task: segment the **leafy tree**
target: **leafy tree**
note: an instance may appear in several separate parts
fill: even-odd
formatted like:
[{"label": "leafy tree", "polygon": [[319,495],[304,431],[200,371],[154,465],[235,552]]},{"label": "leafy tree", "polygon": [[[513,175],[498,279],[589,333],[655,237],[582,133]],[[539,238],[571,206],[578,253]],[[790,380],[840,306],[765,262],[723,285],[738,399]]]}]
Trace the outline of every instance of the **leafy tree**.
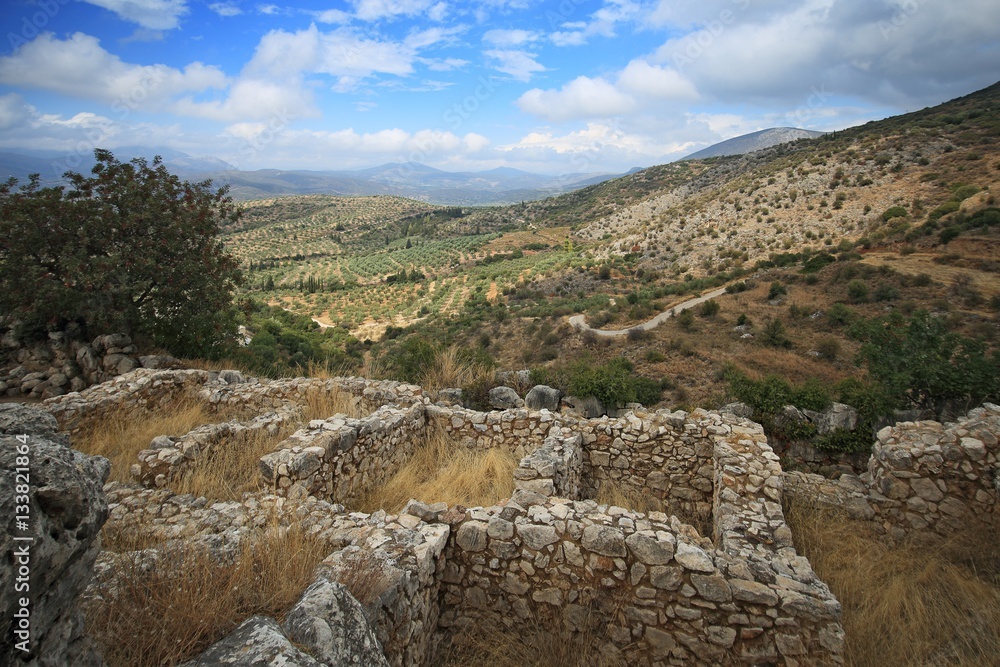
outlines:
[{"label": "leafy tree", "polygon": [[1000,398],[1000,353],[995,351],[989,356],[983,340],[967,338],[948,330],[945,322],[922,310],[917,312],[908,320],[896,312],[886,319],[876,319],[857,324],[855,333],[864,343],[859,354],[860,359],[867,362],[870,375],[885,388],[886,394],[899,406],[911,405],[940,413],[949,408],[967,409]]},{"label": "leafy tree", "polygon": [[0,309],[21,320],[27,332],[38,332],[73,320],[85,326],[88,335],[117,332],[143,337],[180,355],[195,356],[216,353],[234,337],[236,328],[232,294],[241,277],[236,260],[225,251],[218,237],[219,226],[237,223],[240,216],[225,188],[212,193],[210,181],[193,184],[171,175],[156,157],[150,166],[143,158],[122,164],[107,150],[95,150],[97,163],[89,177],[71,171],[65,174],[71,187],[41,187],[37,173],[19,189],[14,178],[0,186]]}]

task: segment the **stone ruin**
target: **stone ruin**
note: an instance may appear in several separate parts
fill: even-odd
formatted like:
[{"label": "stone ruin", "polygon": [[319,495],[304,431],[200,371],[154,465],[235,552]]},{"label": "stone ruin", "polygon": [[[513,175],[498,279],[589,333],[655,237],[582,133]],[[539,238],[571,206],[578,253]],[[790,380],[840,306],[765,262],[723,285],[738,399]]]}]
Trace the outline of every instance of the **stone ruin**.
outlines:
[{"label": "stone ruin", "polygon": [[[781,507],[784,493],[838,507],[880,526],[890,538],[929,528],[944,533],[973,516],[997,524],[999,407],[988,405],[956,424],[906,423],[882,430],[866,475],[832,481],[818,476],[783,472],[759,425],[726,412],[633,411],[616,418],[585,419],[564,413],[516,408],[482,413],[436,402],[438,396],[413,385],[350,378],[261,381],[231,372],[139,370],[88,390],[47,400],[45,406],[71,434],[89,417],[123,406],[150,410],[185,395],[211,406],[245,408],[252,418],[204,426],[178,438],[156,437],[131,470],[135,483],[106,486],[111,521],[121,527],[142,526],[168,539],[228,541],[276,516],[324,540],[331,550],[306,593],[281,626],[273,619],[254,617],[189,665],[209,665],[233,658],[249,643],[294,665],[345,664],[429,665],[437,651],[483,625],[515,631],[555,627],[566,633],[602,632],[605,656],[644,665],[733,664],[842,665],[844,638],[838,601],[795,548]],[[450,507],[411,501],[399,514],[351,512],[349,508],[366,489],[383,483],[413,454],[414,443],[431,430],[442,430],[465,446],[478,449],[505,448],[520,457],[511,498],[491,507]],[[242,502],[215,502],[177,495],[166,488],[174,477],[206,460],[242,429],[275,429],[297,421],[308,393],[346,391],[368,416],[356,420],[337,414],[305,424],[259,461],[265,492],[245,495]],[[381,594],[360,604],[336,583],[338,574],[359,554],[368,554],[384,565]],[[597,504],[593,499],[607,482],[662,499],[670,514]]]}]

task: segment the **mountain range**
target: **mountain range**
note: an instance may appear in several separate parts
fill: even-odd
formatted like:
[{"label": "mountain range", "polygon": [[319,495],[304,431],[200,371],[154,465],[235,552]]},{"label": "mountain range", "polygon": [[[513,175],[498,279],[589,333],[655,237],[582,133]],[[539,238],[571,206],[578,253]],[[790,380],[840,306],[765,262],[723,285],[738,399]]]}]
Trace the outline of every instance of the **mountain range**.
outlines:
[{"label": "mountain range", "polygon": [[[138,146],[122,146],[113,150],[117,158],[124,161],[139,157],[149,160],[159,154],[169,170],[183,178],[195,180],[211,179],[216,184],[229,184],[234,199],[247,200],[286,195],[324,194],[350,196],[385,195],[401,196],[435,204],[458,205],[489,205],[532,201],[581,189],[623,175],[603,172],[578,173],[550,176],[504,167],[478,172],[447,172],[416,162],[388,163],[367,169],[322,171],[263,169],[246,172],[216,157],[195,157],[170,148]],[[23,182],[33,173],[41,173],[43,185],[58,184],[65,170],[87,173],[94,164],[93,156],[68,156],[62,152],[40,151],[0,152],[0,180],[14,177]],[[774,128],[730,139],[690,155],[688,159],[747,153],[798,139],[819,136],[823,133],[791,128]],[[641,170],[637,168],[627,172],[631,174]]]}]

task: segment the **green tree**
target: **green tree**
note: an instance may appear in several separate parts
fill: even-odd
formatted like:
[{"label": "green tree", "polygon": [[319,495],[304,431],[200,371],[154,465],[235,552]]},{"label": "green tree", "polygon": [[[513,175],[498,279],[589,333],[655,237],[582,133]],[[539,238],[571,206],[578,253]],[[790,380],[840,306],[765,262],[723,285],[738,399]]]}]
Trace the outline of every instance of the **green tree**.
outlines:
[{"label": "green tree", "polygon": [[864,341],[859,357],[867,363],[870,375],[885,388],[886,393],[898,406],[911,405],[941,413],[948,408],[963,410],[1000,398],[1000,353],[994,351],[990,356],[983,340],[967,338],[947,330],[946,322],[921,310],[907,320],[897,312],[885,320],[877,319],[858,324],[855,334]]},{"label": "green tree", "polygon": [[143,158],[122,164],[109,151],[95,150],[97,163],[89,177],[71,171],[64,174],[71,186],[42,188],[37,174],[19,189],[14,178],[0,186],[0,310],[20,319],[28,332],[40,332],[73,320],[84,325],[89,336],[116,331],[142,337],[181,356],[209,355],[229,343],[235,335],[235,310],[232,303],[233,290],[242,279],[236,260],[225,251],[218,237],[219,226],[238,222],[240,216],[225,188],[212,192],[210,181],[193,184],[171,175],[156,157],[150,166]]}]

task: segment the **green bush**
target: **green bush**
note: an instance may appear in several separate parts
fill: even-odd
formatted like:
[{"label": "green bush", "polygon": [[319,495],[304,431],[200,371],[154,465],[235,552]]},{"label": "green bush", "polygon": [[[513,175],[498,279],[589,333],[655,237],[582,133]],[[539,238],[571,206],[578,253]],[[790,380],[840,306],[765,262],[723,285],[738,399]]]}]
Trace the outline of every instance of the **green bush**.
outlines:
[{"label": "green bush", "polygon": [[720,310],[720,306],[716,300],[712,299],[702,303],[699,312],[700,316],[707,318],[716,316]]},{"label": "green bush", "polygon": [[853,303],[861,303],[867,301],[869,296],[869,289],[866,283],[858,279],[856,279],[849,282],[847,289],[848,296]]},{"label": "green bush", "polygon": [[780,319],[776,318],[767,323],[761,335],[761,339],[764,344],[774,347],[781,347],[788,348],[792,347],[792,341],[788,338],[784,324]]},{"label": "green bush", "polygon": [[770,286],[767,298],[769,300],[774,300],[779,296],[787,294],[787,288],[779,281],[773,281]]},{"label": "green bush", "polygon": [[901,206],[893,206],[882,213],[881,217],[884,222],[897,217],[904,217],[908,215],[907,210]]},{"label": "green bush", "polygon": [[830,324],[836,326],[841,326],[851,323],[854,319],[854,312],[846,305],[840,302],[832,304],[827,313],[827,318]]},{"label": "green bush", "polygon": [[630,402],[640,402],[647,406],[659,401],[660,393],[659,383],[632,375],[634,365],[623,356],[600,365],[594,365],[590,359],[582,359],[570,368],[566,390],[569,394],[582,398],[593,396],[610,408],[616,408]]},{"label": "green bush", "polygon": [[955,226],[950,226],[941,230],[938,235],[939,243],[943,245],[947,244],[951,241],[960,236],[961,230]]}]

